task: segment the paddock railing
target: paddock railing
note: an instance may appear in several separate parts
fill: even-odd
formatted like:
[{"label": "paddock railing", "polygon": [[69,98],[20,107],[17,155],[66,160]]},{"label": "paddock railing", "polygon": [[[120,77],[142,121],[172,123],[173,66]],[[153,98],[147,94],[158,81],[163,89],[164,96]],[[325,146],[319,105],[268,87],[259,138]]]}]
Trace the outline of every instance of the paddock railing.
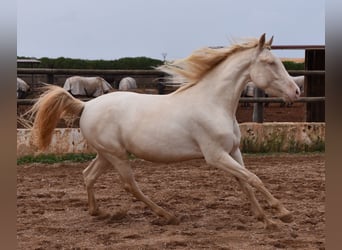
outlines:
[{"label": "paddock railing", "polygon": [[[325,60],[324,62],[325,49],[325,45],[274,45],[271,49],[278,50],[305,50],[305,70],[288,70],[289,74],[293,76],[300,75],[305,75],[305,95],[294,102],[302,102],[307,104],[306,115],[306,121],[311,122],[325,122],[325,116],[324,110],[325,100],[325,95],[324,91],[325,85]],[[110,82],[117,82],[122,78],[126,76],[138,77],[144,83],[143,86],[158,89],[158,93],[161,94],[158,88],[162,82],[160,80],[166,75],[162,72],[157,70],[105,70],[83,69],[57,69],[35,68],[18,68],[17,71],[18,76],[24,75],[27,76],[31,75],[31,86],[33,83],[33,76],[45,76],[46,82],[50,84],[56,84],[56,78],[64,78],[75,75],[88,76],[101,76]],[[240,98],[240,103],[254,103],[253,121],[263,123],[264,103],[284,103],[281,98],[257,96],[255,97],[244,97]],[[36,99],[17,99],[17,105],[31,105],[35,103]],[[88,98],[83,98],[84,101],[91,100]],[[178,87],[174,85],[174,90]]]}]

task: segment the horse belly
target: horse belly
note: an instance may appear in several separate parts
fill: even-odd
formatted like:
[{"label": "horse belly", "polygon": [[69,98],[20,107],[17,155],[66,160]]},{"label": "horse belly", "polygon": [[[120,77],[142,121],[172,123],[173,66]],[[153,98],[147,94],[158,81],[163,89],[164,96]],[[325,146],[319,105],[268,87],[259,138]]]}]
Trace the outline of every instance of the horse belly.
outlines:
[{"label": "horse belly", "polygon": [[125,147],[128,151],[138,157],[149,161],[162,162],[171,162],[187,160],[197,158],[201,158],[202,154],[198,145],[189,137],[191,136],[177,134],[177,131],[173,136],[166,132],[165,133],[153,131],[147,132],[149,130],[145,130],[145,131],[138,134],[134,133],[135,134],[124,140]]}]

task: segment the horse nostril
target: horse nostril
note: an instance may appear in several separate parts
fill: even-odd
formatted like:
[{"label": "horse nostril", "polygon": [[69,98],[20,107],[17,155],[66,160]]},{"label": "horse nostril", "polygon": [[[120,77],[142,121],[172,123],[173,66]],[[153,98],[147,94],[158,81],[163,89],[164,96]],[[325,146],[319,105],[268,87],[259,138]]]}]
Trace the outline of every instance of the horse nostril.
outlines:
[{"label": "horse nostril", "polygon": [[296,95],[299,95],[299,91],[300,90],[296,89]]}]

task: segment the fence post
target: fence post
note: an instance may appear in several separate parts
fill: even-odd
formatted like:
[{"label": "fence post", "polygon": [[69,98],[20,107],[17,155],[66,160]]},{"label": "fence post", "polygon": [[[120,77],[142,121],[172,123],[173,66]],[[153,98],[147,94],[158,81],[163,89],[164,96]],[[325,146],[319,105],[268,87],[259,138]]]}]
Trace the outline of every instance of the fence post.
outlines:
[{"label": "fence post", "polygon": [[[325,49],[305,49],[305,70],[325,70]],[[305,83],[305,90],[306,96],[314,97],[325,96],[325,75],[307,75]],[[306,122],[325,122],[325,102],[310,102],[306,104]]]},{"label": "fence post", "polygon": [[54,82],[54,74],[52,73],[48,73],[47,76],[47,80],[49,84],[53,84]]},{"label": "fence post", "polygon": [[[262,123],[264,119],[263,110],[264,112],[263,107],[264,103],[262,102],[258,102],[253,104],[253,117],[252,115],[253,122]],[[254,96],[257,97],[264,97],[265,95],[264,91],[262,89],[256,88],[254,90]]]}]

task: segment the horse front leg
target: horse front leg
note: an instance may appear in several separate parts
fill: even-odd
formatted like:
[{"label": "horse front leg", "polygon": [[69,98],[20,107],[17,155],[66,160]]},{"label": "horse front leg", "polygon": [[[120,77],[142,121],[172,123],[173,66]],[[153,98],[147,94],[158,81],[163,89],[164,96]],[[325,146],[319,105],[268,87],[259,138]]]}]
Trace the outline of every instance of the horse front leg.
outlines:
[{"label": "horse front leg", "polygon": [[270,205],[279,209],[282,214],[280,215],[280,219],[286,222],[289,222],[291,218],[290,212],[284,208],[280,202],[272,196],[270,192],[266,188],[260,179],[254,174],[248,170],[241,164],[233,158],[227,152],[221,151],[220,153],[210,154],[206,154],[205,157],[208,164],[219,168],[231,174],[238,179],[239,179],[246,191],[249,197],[254,198],[250,201],[254,204],[254,207],[260,215],[263,220],[265,224],[266,228],[272,228],[276,227],[276,223],[269,219],[268,219],[258,203],[257,202],[251,186],[257,189],[263,194]]},{"label": "horse front leg", "polygon": [[[292,213],[284,207],[284,205],[277,199],[271,194],[261,181],[260,179],[259,182],[259,187],[254,186],[256,187],[255,188],[259,189],[260,192],[263,193],[269,205],[273,208],[275,208],[278,212],[278,213],[277,217],[284,222],[287,223],[291,222],[293,220],[292,217]],[[252,189],[248,183],[241,180],[244,183],[241,185],[246,185],[248,191],[255,199],[254,193]],[[243,165],[242,165],[243,167],[245,166]]]},{"label": "horse front leg", "polygon": [[[278,200],[264,187],[264,193],[268,202],[270,206],[278,210],[278,216],[280,220],[287,223],[292,221],[292,213],[284,207],[280,201]],[[256,213],[257,219],[260,215],[262,216],[263,211],[255,197],[254,193],[250,185],[242,180],[238,180],[241,185],[246,191],[248,196],[249,196],[252,203],[253,208],[252,209],[257,212]],[[241,164],[242,167],[245,167],[243,161],[241,153],[239,149],[238,149],[231,153],[231,155],[237,162]]]},{"label": "horse front leg", "polygon": [[[268,220],[263,209],[261,207],[258,201],[255,196],[255,194],[251,186],[246,182],[239,178],[235,177],[242,190],[247,196],[251,204],[251,210],[255,216],[258,220],[265,221],[266,224],[272,224],[272,221]],[[243,167],[245,167],[241,153],[239,149],[237,149],[230,155]]]}]

